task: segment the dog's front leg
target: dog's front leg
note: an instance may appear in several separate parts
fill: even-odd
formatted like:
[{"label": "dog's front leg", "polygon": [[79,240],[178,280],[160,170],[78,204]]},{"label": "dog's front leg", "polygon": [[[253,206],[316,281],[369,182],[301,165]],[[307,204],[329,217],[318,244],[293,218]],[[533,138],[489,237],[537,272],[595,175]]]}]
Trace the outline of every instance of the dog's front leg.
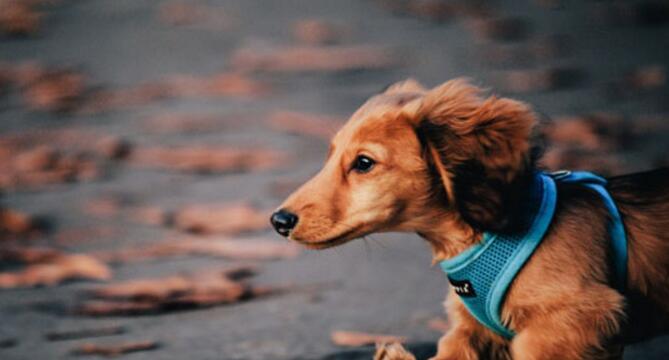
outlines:
[{"label": "dog's front leg", "polygon": [[622,359],[622,347],[614,342],[619,333],[620,324],[624,317],[623,310],[623,298],[618,292],[603,285],[591,285],[591,289],[581,291],[577,297],[573,297],[554,309],[532,317],[519,333],[513,339],[511,345],[511,351],[514,360],[547,360],[552,359],[569,360],[598,359]]},{"label": "dog's front leg", "polygon": [[446,309],[451,327],[448,331],[439,341],[437,354],[430,360],[459,360],[508,359],[509,357],[502,339],[494,339],[495,335],[482,325],[474,318],[471,316],[460,299],[455,293],[451,292],[446,303]]}]

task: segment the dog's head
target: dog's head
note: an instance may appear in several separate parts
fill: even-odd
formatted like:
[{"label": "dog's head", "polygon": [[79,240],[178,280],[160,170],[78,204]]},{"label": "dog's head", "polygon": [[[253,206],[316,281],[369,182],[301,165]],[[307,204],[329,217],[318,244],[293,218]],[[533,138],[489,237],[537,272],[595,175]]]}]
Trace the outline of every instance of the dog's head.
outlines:
[{"label": "dog's head", "polygon": [[493,97],[482,99],[481,90],[458,78],[428,90],[411,79],[391,86],[384,92],[368,100],[333,138],[325,164],[320,172],[290,196],[272,216],[272,223],[279,233],[312,248],[320,249],[337,245],[374,232],[393,231],[413,231],[433,240],[437,257],[443,256],[453,239],[471,238],[486,230],[503,231],[513,226],[516,201],[521,198],[532,169],[530,138],[536,118],[526,104],[509,99]]}]

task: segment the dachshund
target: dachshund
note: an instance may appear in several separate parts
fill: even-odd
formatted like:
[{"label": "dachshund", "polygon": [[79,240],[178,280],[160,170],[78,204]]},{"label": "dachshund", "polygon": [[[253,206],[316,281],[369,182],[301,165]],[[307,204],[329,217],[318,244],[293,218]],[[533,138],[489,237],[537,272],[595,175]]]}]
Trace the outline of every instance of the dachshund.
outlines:
[{"label": "dachshund", "polygon": [[[290,195],[270,219],[277,232],[311,249],[325,249],[377,232],[414,232],[430,243],[435,263],[453,258],[482,242],[485,232],[500,233],[512,232],[522,221],[521,204],[528,199],[529,179],[539,171],[540,147],[536,145],[538,118],[527,104],[511,99],[485,95],[482,90],[463,79],[451,80],[429,90],[410,79],[391,86],[365,103],[333,137],[324,166],[315,176]],[[627,244],[625,291],[615,287],[610,235],[607,224],[611,217],[600,195],[582,184],[555,181],[557,196],[551,221],[540,243],[510,284],[500,310],[500,319],[515,335],[509,339],[478,322],[451,286],[445,305],[452,326],[439,341],[435,359],[621,359],[624,345],[662,333],[669,328],[669,168],[608,178],[606,189],[615,203],[624,227]]]}]

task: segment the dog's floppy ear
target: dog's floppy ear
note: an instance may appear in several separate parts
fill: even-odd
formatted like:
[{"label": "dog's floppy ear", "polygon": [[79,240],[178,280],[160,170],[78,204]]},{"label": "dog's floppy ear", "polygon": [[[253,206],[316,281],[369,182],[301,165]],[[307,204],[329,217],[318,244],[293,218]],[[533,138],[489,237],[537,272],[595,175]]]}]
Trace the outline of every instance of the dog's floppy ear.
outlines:
[{"label": "dog's floppy ear", "polygon": [[487,231],[506,231],[513,225],[518,201],[526,191],[532,168],[530,137],[535,123],[535,117],[528,106],[518,101],[492,96],[484,99],[480,96],[481,90],[462,79],[455,79],[428,91],[423,97],[415,118],[417,130],[424,143],[426,156],[436,171],[443,185],[449,202],[455,206],[465,221],[478,230]]}]

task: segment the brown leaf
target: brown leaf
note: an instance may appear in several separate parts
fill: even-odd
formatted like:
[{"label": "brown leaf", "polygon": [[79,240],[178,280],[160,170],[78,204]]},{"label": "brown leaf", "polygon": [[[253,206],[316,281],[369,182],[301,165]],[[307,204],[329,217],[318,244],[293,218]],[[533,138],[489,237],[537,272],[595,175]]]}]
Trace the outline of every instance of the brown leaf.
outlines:
[{"label": "brown leaf", "polygon": [[202,77],[187,75],[178,75],[161,80],[142,84],[124,89],[105,89],[96,91],[87,96],[86,101],[79,109],[79,113],[90,114],[134,107],[169,98],[216,97],[256,97],[265,95],[271,91],[270,86],[238,73],[220,73]]},{"label": "brown leaf", "polygon": [[173,216],[171,212],[165,209],[155,206],[144,206],[142,207],[137,207],[130,209],[129,214],[129,219],[135,222],[148,225],[161,226],[165,226],[173,224]]},{"label": "brown leaf", "polygon": [[331,340],[335,345],[347,347],[357,347],[376,344],[377,343],[392,343],[397,342],[401,343],[406,342],[406,338],[392,335],[379,334],[350,331],[333,331],[331,334]]},{"label": "brown leaf", "polygon": [[192,133],[198,133],[222,130],[230,126],[246,120],[246,116],[241,114],[229,115],[222,115],[206,113],[165,113],[142,120],[142,127],[146,132],[157,133],[173,133],[177,134]]},{"label": "brown leaf", "polygon": [[5,208],[0,208],[0,240],[7,239],[14,239],[19,237],[24,238],[44,233],[47,229],[47,225],[45,219],[40,217],[22,212],[17,210]]},{"label": "brown leaf", "polygon": [[201,3],[195,3],[187,1],[173,0],[161,4],[159,8],[159,19],[166,24],[174,26],[187,26],[215,30],[227,30],[237,23],[223,8],[219,7],[206,5]]},{"label": "brown leaf", "polygon": [[19,261],[23,260],[29,264],[22,271],[0,273],[0,288],[32,287],[39,286],[52,286],[68,280],[80,279],[97,280],[107,280],[111,278],[112,274],[108,266],[95,258],[84,254],[68,254],[46,249],[20,249],[3,249],[3,253],[0,258],[13,258]]},{"label": "brown leaf", "polygon": [[582,85],[585,79],[585,74],[580,68],[564,67],[556,67],[552,68],[536,70],[510,70],[499,74],[497,78],[499,85],[509,91],[522,93],[523,92],[533,92],[550,91],[562,89],[575,88]]},{"label": "brown leaf", "polygon": [[517,41],[525,39],[528,37],[531,31],[531,27],[527,19],[515,17],[507,17],[503,18],[477,18],[469,22],[469,25],[477,37],[488,40],[507,41]]},{"label": "brown leaf", "polygon": [[53,239],[60,245],[74,245],[89,242],[103,238],[110,238],[122,236],[125,232],[126,229],[117,226],[105,225],[92,225],[90,226],[85,226],[60,229],[53,234]]},{"label": "brown leaf", "polygon": [[149,148],[137,148],[130,157],[131,162],[139,166],[169,169],[186,172],[207,173],[236,172],[243,172],[257,170],[264,170],[276,167],[280,164],[285,165],[285,155],[276,151],[260,149],[247,150],[236,148],[181,147],[177,148],[153,147]]},{"label": "brown leaf", "polygon": [[35,4],[32,2],[17,0],[5,0],[0,2],[0,30],[6,34],[16,36],[21,36],[33,34],[37,32],[41,22],[42,14],[35,9]]},{"label": "brown leaf", "polygon": [[78,72],[67,69],[43,69],[36,77],[27,83],[23,90],[23,96],[25,101],[30,108],[44,111],[61,112],[74,110],[80,105],[87,89],[85,81],[84,75]]},{"label": "brown leaf", "polygon": [[631,97],[645,94],[654,90],[660,89],[667,84],[667,71],[666,66],[658,64],[649,64],[651,65],[640,66],[629,71],[622,77],[611,82],[608,87],[608,95],[614,98]]},{"label": "brown leaf", "polygon": [[263,230],[269,226],[268,218],[269,214],[264,211],[260,211],[245,202],[234,203],[215,205],[190,205],[176,211],[173,218],[174,226],[178,229],[184,231],[198,233],[215,233],[236,234],[244,232]]},{"label": "brown leaf", "polygon": [[318,114],[289,111],[277,111],[269,114],[270,123],[272,127],[289,133],[310,136],[326,140],[328,141],[344,123],[344,119],[338,117]]},{"label": "brown leaf", "polygon": [[272,292],[265,289],[255,289],[239,280],[254,273],[254,268],[246,266],[241,266],[223,271],[218,271],[187,275],[179,275],[155,279],[139,279],[108,285],[97,289],[92,292],[92,296],[98,300],[87,301],[78,306],[77,313],[91,316],[134,315],[150,314],[162,312],[235,303],[251,297],[263,296]]},{"label": "brown leaf", "polygon": [[[80,145],[80,139],[70,137],[76,134],[83,134],[81,142],[86,142],[84,132],[78,131],[74,132],[46,131],[37,130],[32,133],[17,133],[0,136],[0,188],[11,189],[41,188],[47,185],[64,182],[89,180],[100,176],[101,172],[88,151],[76,148]],[[62,146],[66,151],[56,148],[55,144]],[[67,139],[72,140],[68,145]]]},{"label": "brown leaf", "polygon": [[240,49],[232,55],[231,63],[234,68],[241,71],[282,72],[336,72],[358,70],[376,70],[392,68],[400,65],[396,57],[387,49],[367,46],[331,46],[327,47],[299,46],[297,47]]},{"label": "brown leaf", "polygon": [[132,144],[127,140],[120,137],[114,136],[107,136],[99,141],[96,145],[96,150],[107,159],[123,159],[129,156],[132,150]]},{"label": "brown leaf", "polygon": [[131,342],[113,345],[103,345],[88,343],[83,344],[72,350],[72,354],[77,356],[92,355],[97,355],[107,357],[114,357],[133,352],[148,351],[157,349],[161,346],[159,343],[152,341],[138,341],[136,342]]},{"label": "brown leaf", "polygon": [[293,37],[299,42],[308,45],[329,45],[339,43],[343,36],[343,30],[341,27],[320,19],[305,19],[294,22],[292,29]]}]

